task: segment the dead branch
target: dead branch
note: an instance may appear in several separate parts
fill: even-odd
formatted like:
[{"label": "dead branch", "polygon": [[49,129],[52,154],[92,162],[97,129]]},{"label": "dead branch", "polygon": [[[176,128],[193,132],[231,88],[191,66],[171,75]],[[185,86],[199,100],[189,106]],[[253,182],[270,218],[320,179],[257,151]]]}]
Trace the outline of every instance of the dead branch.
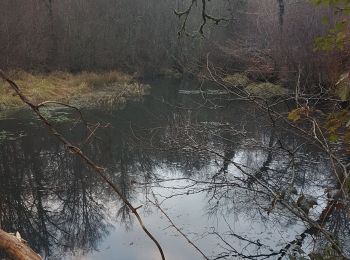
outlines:
[{"label": "dead branch", "polygon": [[80,158],[88,165],[93,169],[95,173],[99,175],[110,187],[119,197],[123,202],[131,211],[137,219],[141,227],[146,234],[156,245],[158,249],[161,256],[162,260],[166,260],[162,249],[159,242],[156,239],[149,231],[145,226],[142,219],[137,210],[129,201],[117,187],[108,177],[105,173],[106,169],[103,167],[99,166],[95,163],[87,156],[76,146],[69,142],[63,135],[59,133],[53,125],[44,117],[40,111],[40,107],[46,102],[36,105],[29,100],[22,92],[16,83],[7,77],[4,72],[0,69],[0,77],[7,82],[20,98],[23,102],[29,106],[42,122],[48,129],[64,146],[68,151],[74,154]]},{"label": "dead branch", "polygon": [[[228,19],[227,18],[219,17],[215,17],[208,13],[207,10],[207,0],[201,0],[202,5],[201,10],[201,14],[202,22],[198,30],[198,31],[202,36],[204,33],[204,28],[208,21],[209,20],[213,21],[217,26],[220,22],[228,21]],[[175,15],[179,17],[180,18],[184,17],[183,21],[178,32],[178,35],[181,35],[183,33],[188,36],[191,35],[186,31],[186,27],[190,13],[192,12],[193,6],[197,4],[197,0],[191,0],[191,2],[187,8],[183,11],[174,10]]]},{"label": "dead branch", "polygon": [[186,234],[182,232],[180,228],[178,228],[169,216],[161,207],[158,202],[156,197],[154,193],[152,192],[153,197],[155,201],[149,200],[154,206],[158,208],[161,212],[167,219],[171,224],[172,227],[185,238],[188,243],[193,247],[202,255],[204,259],[209,260],[209,259],[198,246],[191,241]]},{"label": "dead branch", "polygon": [[80,110],[80,109],[75,106],[67,104],[62,102],[54,101],[45,101],[43,102],[38,104],[37,107],[39,108],[49,105],[53,104],[54,105],[58,105],[70,108],[76,111],[79,115],[81,120],[85,123],[86,123],[86,122]]},{"label": "dead branch", "polygon": [[1,229],[0,230],[0,249],[4,250],[11,258],[18,260],[42,260],[41,256],[36,253],[19,238],[6,232]]}]

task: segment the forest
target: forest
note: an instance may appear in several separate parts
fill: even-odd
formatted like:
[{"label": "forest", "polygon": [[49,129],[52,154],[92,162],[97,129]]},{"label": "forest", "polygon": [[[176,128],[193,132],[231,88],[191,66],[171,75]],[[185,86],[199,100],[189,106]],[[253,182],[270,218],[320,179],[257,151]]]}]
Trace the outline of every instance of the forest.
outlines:
[{"label": "forest", "polygon": [[279,259],[350,259],[350,16],[350,0],[23,0],[0,0],[0,258],[17,260],[62,259],[72,260],[109,259],[192,259]]}]

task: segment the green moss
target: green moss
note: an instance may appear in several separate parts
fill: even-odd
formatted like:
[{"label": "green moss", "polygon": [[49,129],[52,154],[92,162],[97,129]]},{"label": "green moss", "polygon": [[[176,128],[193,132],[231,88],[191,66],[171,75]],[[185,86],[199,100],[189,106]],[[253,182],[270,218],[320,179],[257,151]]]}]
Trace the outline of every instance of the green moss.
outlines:
[{"label": "green moss", "polygon": [[287,94],[288,94],[288,90],[279,85],[274,84],[266,82],[267,83],[252,83],[248,85],[245,89],[249,94],[255,96],[263,98],[269,98],[279,96],[283,96]]},{"label": "green moss", "polygon": [[244,87],[248,85],[250,81],[248,77],[244,74],[240,73],[234,73],[236,74],[229,75],[225,77],[224,76],[224,81],[225,81],[235,86],[240,86]]}]

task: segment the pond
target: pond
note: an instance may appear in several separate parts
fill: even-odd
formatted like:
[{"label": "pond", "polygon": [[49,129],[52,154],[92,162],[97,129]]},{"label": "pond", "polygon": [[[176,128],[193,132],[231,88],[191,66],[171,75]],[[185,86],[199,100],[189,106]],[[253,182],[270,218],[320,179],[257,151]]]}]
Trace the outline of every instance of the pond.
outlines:
[{"label": "pond", "polygon": [[[45,113],[60,131],[99,165],[106,167],[108,175],[135,207],[142,206],[138,210],[146,226],[161,244],[167,259],[203,259],[203,255],[186,240],[192,241],[209,259],[277,259],[294,254],[305,257],[311,252],[327,247],[323,234],[308,230],[309,225],[294,214],[285,206],[275,201],[269,192],[271,189],[292,206],[303,196],[314,199],[315,203],[303,212],[316,222],[328,206],[327,188],[336,186],[336,182],[330,173],[329,161],[321,151],[282,123],[277,125],[271,121],[268,113],[254,105],[213,91],[198,91],[198,83],[188,80],[159,80],[149,82],[152,87],[149,95],[145,96],[142,101],[130,102],[120,110],[104,108],[87,109],[83,111],[90,131],[77,119],[74,112],[64,109],[49,110]],[[157,248],[141,229],[133,215],[112,190],[78,158],[66,151],[28,110],[16,112],[0,120],[0,227],[9,232],[19,232],[29,245],[47,259],[160,259]],[[342,208],[332,210],[325,220],[325,224],[349,254],[349,214]],[[184,234],[186,238],[173,227],[172,223]]]}]

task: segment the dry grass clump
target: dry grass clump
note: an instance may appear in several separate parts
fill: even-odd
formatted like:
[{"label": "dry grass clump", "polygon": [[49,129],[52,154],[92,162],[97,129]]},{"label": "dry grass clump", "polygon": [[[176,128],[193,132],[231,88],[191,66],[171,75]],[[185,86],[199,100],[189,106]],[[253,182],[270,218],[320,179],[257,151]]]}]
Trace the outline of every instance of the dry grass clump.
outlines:
[{"label": "dry grass clump", "polygon": [[107,72],[100,73],[90,72],[83,72],[79,74],[75,75],[74,79],[76,82],[76,84],[86,83],[88,87],[93,88],[98,88],[112,86],[110,85],[119,83],[120,84],[129,83],[132,81],[132,77],[129,75],[121,72],[115,71],[111,71]]},{"label": "dry grass clump", "polygon": [[225,76],[223,80],[234,86],[239,86],[244,87],[248,85],[250,81],[248,77],[245,74],[241,73],[233,73],[235,74]]},{"label": "dry grass clump", "polygon": [[248,85],[245,89],[251,95],[263,98],[270,98],[279,96],[283,96],[288,94],[288,90],[279,85],[274,84],[272,83],[267,82],[263,83],[252,83]]},{"label": "dry grass clump", "polygon": [[137,100],[147,93],[145,91],[149,87],[138,83],[122,83],[117,86],[118,91],[111,91],[110,89],[115,87],[115,85],[111,84],[111,88],[107,88],[103,90],[91,92],[89,94],[83,95],[78,98],[74,99],[74,104],[80,107],[93,106],[102,106],[106,108],[113,108],[117,106],[124,105],[126,101],[132,98]]},{"label": "dry grass clump", "polygon": [[[47,100],[70,102],[76,98],[86,95],[90,96],[92,94],[97,91],[101,91],[107,88],[109,93],[113,92],[118,94],[119,90],[125,92],[125,89],[130,85],[129,95],[135,89],[132,83],[132,77],[124,73],[117,71],[112,71],[100,73],[90,72],[83,72],[76,74],[58,71],[45,74],[41,73],[34,74],[23,71],[11,71],[7,73],[21,88],[24,93],[33,101],[37,103]],[[0,108],[8,108],[21,106],[22,103],[9,87],[2,81],[0,81]],[[140,93],[134,93],[137,95]]]}]

